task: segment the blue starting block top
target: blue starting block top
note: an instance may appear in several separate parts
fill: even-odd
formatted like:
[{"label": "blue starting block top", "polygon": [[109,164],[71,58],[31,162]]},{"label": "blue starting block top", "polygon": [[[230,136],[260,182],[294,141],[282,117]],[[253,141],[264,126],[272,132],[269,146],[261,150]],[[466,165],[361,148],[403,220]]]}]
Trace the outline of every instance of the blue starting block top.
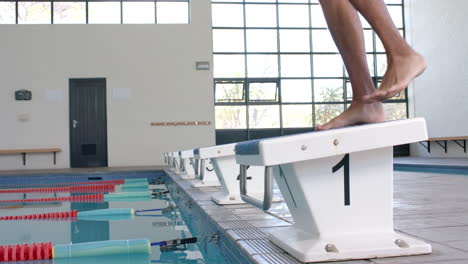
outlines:
[{"label": "blue starting block top", "polygon": [[199,148],[197,148],[193,150],[194,155],[199,155]]},{"label": "blue starting block top", "polygon": [[321,131],[256,140],[239,143],[235,146],[236,154],[236,160],[239,164],[255,166],[270,166],[321,158],[354,152],[362,151],[422,141],[427,139],[427,132],[425,120],[420,118],[401,120],[355,126],[331,130]]},{"label": "blue starting block top", "polygon": [[247,141],[236,144],[235,149],[236,154],[239,155],[257,155],[260,153],[259,150],[259,145],[262,140],[265,140],[263,139],[259,139],[255,140]]}]

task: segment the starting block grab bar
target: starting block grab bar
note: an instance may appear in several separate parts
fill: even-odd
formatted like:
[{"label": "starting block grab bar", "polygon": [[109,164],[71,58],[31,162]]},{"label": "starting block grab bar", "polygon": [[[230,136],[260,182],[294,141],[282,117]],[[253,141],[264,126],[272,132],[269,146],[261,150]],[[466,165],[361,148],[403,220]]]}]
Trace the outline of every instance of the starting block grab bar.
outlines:
[{"label": "starting block grab bar", "polygon": [[[424,118],[409,119],[372,124],[238,143],[235,149],[237,162],[240,166],[240,188],[243,200],[267,211],[271,205],[272,181],[274,177],[294,220],[294,225],[270,231],[269,240],[301,261],[311,262],[335,261],[428,254],[432,252],[431,246],[423,241],[395,231],[393,224],[393,146],[423,141],[427,139],[427,130]],[[263,201],[252,198],[246,193],[247,185],[247,166],[265,166],[265,191]]]},{"label": "starting block grab bar", "polygon": [[273,201],[273,167],[265,167],[264,192],[264,196],[263,201],[261,201],[248,195],[247,192],[247,175],[248,165],[240,165],[240,172],[239,176],[240,188],[240,192],[242,200],[255,206],[266,211],[270,209]]}]

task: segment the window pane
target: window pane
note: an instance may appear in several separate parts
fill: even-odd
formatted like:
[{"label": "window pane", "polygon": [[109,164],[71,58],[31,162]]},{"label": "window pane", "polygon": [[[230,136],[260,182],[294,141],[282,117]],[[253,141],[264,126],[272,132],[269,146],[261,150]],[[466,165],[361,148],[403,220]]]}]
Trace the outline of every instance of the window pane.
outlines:
[{"label": "window pane", "polygon": [[250,105],[249,108],[249,128],[280,128],[280,122],[279,105]]},{"label": "window pane", "polygon": [[86,24],[86,4],[83,2],[54,2],[54,24]]},{"label": "window pane", "polygon": [[245,0],[246,3],[260,3],[258,2],[263,3],[268,3],[277,2],[274,0]]},{"label": "window pane", "polygon": [[51,2],[18,2],[18,24],[51,24]]},{"label": "window pane", "polygon": [[387,57],[388,56],[379,54],[379,55],[376,56],[377,60],[377,74],[379,77],[383,77],[387,69]]},{"label": "window pane", "polygon": [[244,52],[244,31],[242,30],[231,29],[227,30],[215,29],[213,31],[213,48],[214,52]]},{"label": "window pane", "polygon": [[340,114],[344,111],[344,105],[342,104],[317,104],[315,110],[316,120],[316,124],[319,125],[325,124]]},{"label": "window pane", "polygon": [[402,7],[400,6],[388,6],[388,10],[391,16],[396,27],[401,28],[403,27],[403,14]]},{"label": "window pane", "polygon": [[173,2],[175,3],[167,2],[157,2],[157,14],[156,16],[158,24],[189,24],[189,2]]},{"label": "window pane", "polygon": [[373,40],[373,31],[371,30],[364,30],[365,44],[366,52],[372,52],[374,51]]},{"label": "window pane", "polygon": [[[279,3],[308,3],[308,0],[278,0]],[[311,1],[314,2],[314,1],[315,0]],[[316,0],[315,1],[316,3]]]},{"label": "window pane", "polygon": [[243,18],[244,20],[243,13],[243,5],[239,4],[212,4],[212,19],[213,27],[241,27],[244,25]]},{"label": "window pane", "polygon": [[277,55],[247,55],[248,67],[248,77],[278,77],[278,59]]},{"label": "window pane", "polygon": [[361,20],[362,27],[366,29],[371,28],[371,27],[367,20],[360,14],[359,13],[360,22]]},{"label": "window pane", "polygon": [[120,10],[121,6],[120,7],[120,2],[88,2],[88,12],[89,12],[88,16],[89,24],[120,24],[121,20]]},{"label": "window pane", "polygon": [[351,82],[347,80],[346,83],[346,98],[347,96],[346,100],[351,102],[353,94]]},{"label": "window pane", "polygon": [[15,2],[0,2],[0,24],[15,24],[16,22],[16,17],[15,19],[16,13],[16,11]]},{"label": "window pane", "polygon": [[314,63],[314,76],[317,77],[342,77],[343,75],[343,63],[340,55],[313,55]]},{"label": "window pane", "polygon": [[287,128],[291,128],[312,127],[312,105],[283,105],[282,109],[283,119],[283,127]]},{"label": "window pane", "polygon": [[246,106],[215,106],[215,115],[216,129],[243,129],[247,128],[246,121]]},{"label": "window pane", "polygon": [[340,102],[344,100],[343,97],[344,90],[343,87],[343,80],[337,80],[314,80],[314,98],[315,102]]},{"label": "window pane", "polygon": [[155,2],[123,2],[123,23],[128,24],[150,24],[155,23]]},{"label": "window pane", "polygon": [[267,5],[261,4],[263,5],[245,4],[246,14],[246,27],[277,27],[276,10],[276,5]]},{"label": "window pane", "polygon": [[245,76],[245,70],[244,55],[214,55],[214,77],[217,78],[229,77],[230,78],[240,78]]},{"label": "window pane", "polygon": [[310,38],[308,30],[280,30],[280,48],[282,52],[310,52]]},{"label": "window pane", "polygon": [[303,102],[312,102],[312,93],[311,80],[281,80],[281,86],[282,102],[298,102],[296,103]]},{"label": "window pane", "polygon": [[387,120],[394,120],[405,119],[407,118],[406,105],[405,103],[386,103],[382,105],[384,105],[384,109],[386,114]]},{"label": "window pane", "polygon": [[277,43],[277,30],[247,30],[247,52],[278,52]]},{"label": "window pane", "polygon": [[281,77],[311,77],[310,60],[310,55],[281,55]]},{"label": "window pane", "polygon": [[279,27],[309,27],[309,14],[308,5],[279,5]]},{"label": "window pane", "polygon": [[216,102],[241,102],[245,101],[244,94],[244,84],[242,83],[216,83],[215,85],[216,89],[215,90]]},{"label": "window pane", "polygon": [[327,28],[327,24],[324,16],[323,13],[321,6],[317,5],[311,5],[311,17],[312,27],[317,28]]},{"label": "window pane", "polygon": [[333,40],[329,30],[314,30],[312,31],[312,35],[313,51],[316,52],[338,52],[338,50]]},{"label": "window pane", "polygon": [[278,95],[278,90],[277,83],[250,83],[249,86],[249,101],[276,102],[279,100]]}]

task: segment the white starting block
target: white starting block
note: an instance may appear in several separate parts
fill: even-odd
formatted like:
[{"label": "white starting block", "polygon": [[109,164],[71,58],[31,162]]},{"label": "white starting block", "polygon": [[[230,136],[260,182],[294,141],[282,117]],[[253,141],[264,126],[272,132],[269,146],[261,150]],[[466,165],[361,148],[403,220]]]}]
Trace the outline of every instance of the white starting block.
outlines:
[{"label": "white starting block", "polygon": [[[241,188],[246,186],[245,173],[246,166],[265,166],[267,182],[274,175],[294,220],[294,225],[270,232],[270,240],[302,262],[340,261],[344,260],[416,255],[431,253],[431,245],[404,234],[395,232],[393,226],[393,146],[427,140],[427,132],[425,120],[421,118],[412,119],[357,126],[333,130],[315,132],[236,144],[236,160],[241,166]],[[267,197],[262,203],[245,195],[241,196],[255,205],[268,209],[271,197]]]},{"label": "white starting block", "polygon": [[198,174],[198,160],[195,160],[193,152],[193,150],[183,150],[185,151],[180,151],[181,167],[181,172],[185,174],[180,175],[182,178],[187,179],[191,179],[195,178],[195,174]]},{"label": "white starting block", "polygon": [[[212,199],[215,203],[224,205],[225,204],[241,204],[246,203],[241,199],[239,187],[239,167],[235,159],[235,144],[227,144],[229,145],[224,145],[202,148],[199,149],[198,157],[202,159],[210,159],[217,177],[222,187],[222,191],[213,195]],[[261,167],[250,167],[248,170],[248,174],[249,186],[248,193],[255,198],[263,198],[264,182],[263,173],[265,168]]]},{"label": "white starting block", "polygon": [[172,155],[172,167],[175,172],[180,172],[180,161],[179,152],[173,152],[171,153]]},{"label": "white starting block", "polygon": [[168,152],[164,153],[166,154],[166,164],[170,167],[172,168],[173,160],[172,156],[172,152]]},{"label": "white starting block", "polygon": [[194,157],[195,159],[198,163],[198,173],[195,174],[196,180],[191,183],[192,186],[197,188],[204,187],[217,187],[221,186],[220,182],[218,180],[212,164],[210,160],[205,158],[201,158],[199,154],[199,149],[194,149]]}]

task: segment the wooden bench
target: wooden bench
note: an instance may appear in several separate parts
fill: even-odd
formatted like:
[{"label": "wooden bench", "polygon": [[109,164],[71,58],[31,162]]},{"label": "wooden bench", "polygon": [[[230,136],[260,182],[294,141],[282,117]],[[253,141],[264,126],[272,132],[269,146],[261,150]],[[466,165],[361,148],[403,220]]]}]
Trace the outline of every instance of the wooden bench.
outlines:
[{"label": "wooden bench", "polygon": [[20,154],[22,154],[23,160],[23,164],[25,167],[26,163],[26,154],[39,153],[53,153],[53,157],[54,165],[56,165],[56,153],[62,151],[62,149],[58,148],[45,148],[43,149],[25,149],[5,150],[0,150],[0,155]]},{"label": "wooden bench", "polygon": [[[468,140],[468,136],[460,136],[458,137],[438,137],[430,138],[426,141],[420,142],[419,142],[423,147],[427,149],[430,154],[431,150],[431,142],[435,143],[443,148],[444,148],[446,154],[448,151],[448,146],[447,142],[449,141],[453,141],[454,142],[463,149],[466,154],[467,152],[467,148],[466,141]],[[425,146],[424,142],[428,143]]]}]

